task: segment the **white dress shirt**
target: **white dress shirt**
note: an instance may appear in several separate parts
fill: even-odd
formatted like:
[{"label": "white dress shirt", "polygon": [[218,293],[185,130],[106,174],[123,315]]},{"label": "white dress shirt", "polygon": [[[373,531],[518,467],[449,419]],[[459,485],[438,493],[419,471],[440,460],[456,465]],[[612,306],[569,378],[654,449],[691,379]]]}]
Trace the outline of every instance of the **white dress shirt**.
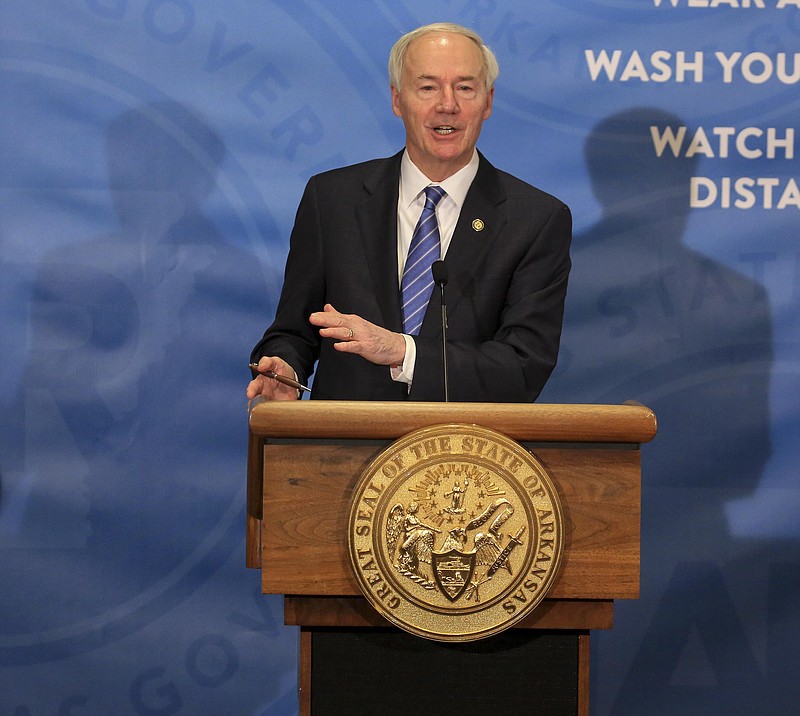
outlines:
[{"label": "white dress shirt", "polygon": [[[397,252],[398,262],[398,289],[401,285],[404,269],[414,230],[424,207],[425,200],[424,189],[431,184],[439,185],[447,193],[436,206],[436,213],[440,236],[441,258],[446,256],[464,201],[477,172],[479,164],[479,157],[476,150],[468,164],[450,177],[440,182],[432,182],[413,164],[406,151],[402,156],[398,202]],[[403,334],[406,345],[405,357],[402,366],[391,366],[391,373],[393,380],[411,385],[413,378],[416,356],[416,347],[412,336]]]}]

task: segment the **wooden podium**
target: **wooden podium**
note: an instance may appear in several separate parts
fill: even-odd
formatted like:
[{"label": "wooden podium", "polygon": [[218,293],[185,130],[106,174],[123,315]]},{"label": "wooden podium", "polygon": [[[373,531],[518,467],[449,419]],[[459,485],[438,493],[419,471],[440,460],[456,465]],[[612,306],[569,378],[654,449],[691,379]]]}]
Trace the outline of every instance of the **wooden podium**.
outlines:
[{"label": "wooden podium", "polygon": [[[261,569],[263,593],[283,594],[285,623],[300,626],[300,714],[429,712],[421,704],[437,704],[440,713],[486,713],[487,708],[504,712],[589,715],[589,631],[612,628],[614,600],[639,597],[640,527],[640,445],[654,438],[657,423],[652,411],[641,405],[573,405],[299,401],[257,404],[250,417],[247,511],[247,566]],[[351,495],[364,469],[387,444],[421,427],[453,423],[474,424],[500,432],[529,449],[548,472],[558,491],[564,515],[564,551],[560,570],[546,598],[517,626],[489,639],[457,645],[427,641],[391,627],[362,596],[351,570],[345,528]]]}]

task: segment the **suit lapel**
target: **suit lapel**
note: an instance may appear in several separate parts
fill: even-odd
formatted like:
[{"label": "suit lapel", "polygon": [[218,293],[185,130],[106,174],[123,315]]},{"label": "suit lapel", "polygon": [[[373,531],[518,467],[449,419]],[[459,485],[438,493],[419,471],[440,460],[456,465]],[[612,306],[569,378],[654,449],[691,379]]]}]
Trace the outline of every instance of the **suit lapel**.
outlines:
[{"label": "suit lapel", "polygon": [[397,205],[399,190],[400,160],[402,156],[402,152],[386,160],[363,184],[367,197],[356,208],[356,215],[365,251],[375,295],[383,320],[382,325],[393,331],[402,331],[402,316],[398,283],[397,236]]},{"label": "suit lapel", "polygon": [[[505,195],[497,175],[497,171],[481,154],[479,169],[465,200],[445,259],[448,269],[447,302],[450,309],[455,308],[464,293],[465,287],[484,262],[486,255],[495,243],[506,221],[505,215],[498,208],[505,200]],[[435,335],[441,330],[440,317],[437,311],[428,311],[420,333],[426,335]]]}]

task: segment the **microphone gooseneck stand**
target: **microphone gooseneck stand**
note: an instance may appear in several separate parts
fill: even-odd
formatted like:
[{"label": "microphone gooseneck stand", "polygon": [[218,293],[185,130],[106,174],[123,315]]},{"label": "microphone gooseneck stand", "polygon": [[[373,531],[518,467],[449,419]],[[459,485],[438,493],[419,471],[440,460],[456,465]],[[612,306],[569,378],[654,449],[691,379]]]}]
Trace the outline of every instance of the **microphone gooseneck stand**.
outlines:
[{"label": "microphone gooseneck stand", "polygon": [[447,355],[447,313],[445,295],[445,287],[448,281],[448,272],[447,267],[444,261],[438,260],[432,264],[432,272],[435,283],[440,287],[441,297],[442,348],[443,370],[444,402],[449,402],[448,372]]}]

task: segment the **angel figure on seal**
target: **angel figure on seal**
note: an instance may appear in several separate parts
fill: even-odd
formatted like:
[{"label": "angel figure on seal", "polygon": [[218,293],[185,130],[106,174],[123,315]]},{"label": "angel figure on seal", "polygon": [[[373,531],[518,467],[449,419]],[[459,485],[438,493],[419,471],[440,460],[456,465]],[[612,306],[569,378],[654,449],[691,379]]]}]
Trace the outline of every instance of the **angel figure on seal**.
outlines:
[{"label": "angel figure on seal", "polygon": [[418,516],[419,506],[416,501],[412,501],[405,510],[400,503],[394,505],[390,511],[386,526],[386,536],[389,553],[393,558],[397,557],[398,562],[394,565],[404,573],[410,573],[421,579],[429,580],[430,576],[421,565],[431,563],[431,554],[434,548],[435,540],[434,533],[439,533],[439,530],[420,521]]}]

